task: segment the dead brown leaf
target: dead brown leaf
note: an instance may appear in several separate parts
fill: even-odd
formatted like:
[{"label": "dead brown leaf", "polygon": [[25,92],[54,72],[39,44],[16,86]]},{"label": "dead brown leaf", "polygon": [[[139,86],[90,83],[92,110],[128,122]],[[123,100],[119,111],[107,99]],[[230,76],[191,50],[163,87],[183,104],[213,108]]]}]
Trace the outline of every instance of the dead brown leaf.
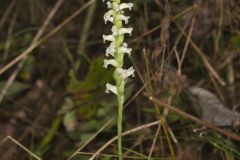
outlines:
[{"label": "dead brown leaf", "polygon": [[203,88],[197,87],[190,87],[189,90],[192,94],[196,97],[198,105],[200,108],[202,112],[201,119],[212,124],[216,126],[230,126],[234,125],[235,126],[239,126],[240,124],[240,113],[231,110],[224,105],[214,94],[207,90]]}]

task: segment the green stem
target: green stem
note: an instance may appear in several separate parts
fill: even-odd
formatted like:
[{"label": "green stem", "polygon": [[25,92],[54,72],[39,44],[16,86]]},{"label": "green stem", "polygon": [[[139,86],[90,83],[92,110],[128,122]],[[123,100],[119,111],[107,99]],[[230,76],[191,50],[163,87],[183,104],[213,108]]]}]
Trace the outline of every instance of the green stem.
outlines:
[{"label": "green stem", "polygon": [[[118,104],[118,115],[117,120],[118,136],[118,154],[119,160],[122,160],[122,130],[123,116],[123,112],[124,96],[124,87],[125,85],[124,78],[115,71],[114,76],[114,77],[116,81],[117,92]],[[120,57],[124,55],[120,54],[119,54]]]},{"label": "green stem", "polygon": [[[123,115],[123,111],[124,95],[124,91],[125,81],[123,77],[117,73],[117,69],[122,68],[123,64],[123,59],[124,55],[118,49],[122,44],[124,39],[124,35],[117,35],[115,38],[115,42],[116,52],[114,56],[117,63],[116,69],[114,74],[114,78],[116,82],[117,91],[118,105],[118,116],[117,120],[118,136],[118,159],[121,160],[123,159],[122,154],[122,131]],[[118,4],[116,5],[117,6],[113,5],[113,9],[116,13],[115,17],[114,18],[114,24],[117,28],[119,31],[122,27],[122,21],[118,19],[120,18],[117,16],[121,14],[120,13],[118,10],[118,6],[120,5],[121,1],[122,0],[114,0],[113,3],[114,4]]]},{"label": "green stem", "polygon": [[[117,119],[118,123],[117,121],[118,133],[118,152],[119,160],[122,160],[122,123],[123,119],[122,121],[123,117],[123,108],[124,94],[120,94],[122,95],[118,95],[118,121]],[[118,88],[124,88],[124,85],[123,87],[121,86]]]}]

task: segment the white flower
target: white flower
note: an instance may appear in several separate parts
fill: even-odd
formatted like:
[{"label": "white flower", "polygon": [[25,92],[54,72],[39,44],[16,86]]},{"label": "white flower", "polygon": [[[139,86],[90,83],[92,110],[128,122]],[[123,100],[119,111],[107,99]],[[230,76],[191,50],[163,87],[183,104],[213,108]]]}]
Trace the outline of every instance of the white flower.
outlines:
[{"label": "white flower", "polygon": [[105,25],[107,21],[113,22],[114,17],[113,19],[114,11],[112,10],[110,10],[104,14],[104,17]]},{"label": "white flower", "polygon": [[109,93],[111,93],[108,91],[110,91],[117,95],[117,90],[116,86],[112,85],[108,83],[106,85],[106,91],[104,92]]},{"label": "white flower", "polygon": [[128,8],[130,11],[133,6],[133,3],[122,3],[121,5],[120,3],[119,9],[122,10]]},{"label": "white flower", "polygon": [[133,30],[133,28],[132,27],[128,28],[121,28],[119,31],[120,36],[122,34],[127,34],[131,35],[131,34]]},{"label": "white flower", "polygon": [[111,2],[107,2],[107,6],[110,10],[112,7],[112,3]]},{"label": "white flower", "polygon": [[128,24],[130,17],[131,16],[126,16],[122,14],[120,14],[119,17],[120,20],[125,22],[125,24]]},{"label": "white flower", "polygon": [[109,41],[114,42],[115,41],[115,37],[112,35],[103,35],[103,40],[105,44],[105,41]]},{"label": "white flower", "polygon": [[[106,24],[108,21],[113,23],[113,25],[111,29],[112,33],[111,35],[103,35],[103,41],[110,41],[110,45],[107,47],[105,55],[108,58],[110,54],[113,58],[109,59],[105,59],[104,62],[103,67],[106,68],[110,65],[116,67],[116,73],[120,76],[125,80],[130,76],[134,77],[134,73],[135,71],[132,66],[128,69],[124,69],[118,64],[125,54],[131,55],[132,48],[128,48],[128,47],[127,43],[122,43],[122,40],[120,45],[121,46],[117,46],[119,48],[116,48],[116,39],[118,36],[122,36],[121,38],[125,38],[121,35],[127,34],[131,35],[133,30],[133,28],[132,27],[126,28],[122,27],[121,25],[118,25],[118,23],[123,23],[128,24],[130,17],[131,16],[125,16],[124,13],[124,9],[129,9],[130,11],[133,6],[134,5],[131,3],[120,3],[120,0],[109,0],[107,3],[107,8],[110,10],[104,14],[104,20]],[[117,95],[117,86],[112,85],[108,83],[106,85],[106,93],[112,92]],[[122,55],[114,57],[116,53],[122,54]],[[118,28],[118,26],[121,26],[121,27],[122,28]],[[121,86],[119,87],[123,87],[125,86]]]},{"label": "white flower", "polygon": [[103,67],[106,68],[109,66],[107,65],[111,65],[115,67],[117,66],[117,63],[115,59],[106,59],[105,58]]},{"label": "white flower", "polygon": [[117,68],[117,72],[125,79],[128,77],[132,76],[132,77],[136,76],[134,75],[135,69],[134,71],[133,67],[131,67],[128,69]]},{"label": "white flower", "polygon": [[127,46],[127,43],[123,43],[123,45],[119,48],[120,52],[124,53],[128,53],[126,54],[131,55],[132,48],[127,48],[128,44]]},{"label": "white flower", "polygon": [[131,34],[133,30],[133,28],[132,27],[126,28],[122,28],[118,29],[117,26],[113,25],[112,28],[112,35],[114,36],[126,34],[132,35]]},{"label": "white flower", "polygon": [[117,26],[115,25],[113,25],[111,31],[112,31],[112,35],[117,36],[119,34],[118,31]]},{"label": "white flower", "polygon": [[112,42],[109,47],[107,47],[105,55],[108,57],[109,55],[114,56],[114,54],[116,51],[115,47],[115,43],[113,42]]}]

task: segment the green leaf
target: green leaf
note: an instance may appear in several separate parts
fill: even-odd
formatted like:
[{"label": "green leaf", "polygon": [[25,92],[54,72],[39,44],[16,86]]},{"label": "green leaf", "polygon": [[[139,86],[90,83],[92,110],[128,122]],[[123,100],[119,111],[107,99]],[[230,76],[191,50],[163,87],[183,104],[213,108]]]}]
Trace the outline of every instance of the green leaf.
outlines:
[{"label": "green leaf", "polygon": [[232,37],[231,40],[232,45],[233,49],[236,49],[240,47],[240,36],[238,35],[236,35]]},{"label": "green leaf", "polygon": [[92,61],[90,65],[89,70],[84,80],[80,81],[77,78],[72,69],[70,72],[70,79],[69,84],[67,88],[68,92],[72,93],[76,93],[80,91],[83,92],[96,90],[102,87],[105,87],[105,84],[113,80],[112,76],[113,72],[113,70],[111,71],[107,70],[104,68],[103,67],[103,57],[98,57]]},{"label": "green leaf", "polygon": [[[6,96],[9,97],[14,95],[30,87],[29,86],[29,85],[16,81],[14,81],[10,86],[8,90],[7,91]],[[2,91],[4,88],[7,82],[5,81],[0,81],[0,90]]]}]

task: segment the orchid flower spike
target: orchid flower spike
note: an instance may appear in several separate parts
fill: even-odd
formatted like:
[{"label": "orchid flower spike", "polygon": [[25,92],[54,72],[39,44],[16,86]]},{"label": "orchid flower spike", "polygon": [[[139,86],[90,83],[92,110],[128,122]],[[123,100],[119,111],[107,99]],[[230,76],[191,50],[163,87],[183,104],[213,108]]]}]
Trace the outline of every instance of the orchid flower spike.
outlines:
[{"label": "orchid flower spike", "polygon": [[126,9],[131,10],[133,6],[133,3],[121,3],[121,0],[107,0],[107,8],[109,9],[104,15],[104,21],[105,23],[109,22],[113,24],[111,31],[112,33],[108,35],[103,35],[103,40],[104,44],[107,41],[111,44],[107,47],[105,55],[106,57],[110,57],[110,59],[105,59],[104,62],[103,67],[106,68],[110,65],[116,68],[113,76],[117,85],[113,85],[108,83],[106,85],[106,94],[111,92],[118,96],[118,105],[118,159],[121,160],[123,159],[122,154],[122,142],[121,138],[122,132],[122,118],[123,114],[122,114],[124,99],[124,89],[126,82],[129,77],[134,77],[134,73],[135,71],[133,67],[127,69],[123,69],[124,61],[124,55],[130,55],[133,49],[129,48],[126,42],[124,42],[125,35],[131,36],[133,29],[132,27],[128,27],[122,26],[129,23],[130,16],[125,16],[124,14]]},{"label": "orchid flower spike", "polygon": [[[104,43],[108,41],[110,43],[109,47],[107,47],[105,54],[106,57],[109,57],[109,55],[113,58],[109,59],[105,59],[104,62],[103,67],[107,69],[109,65],[116,67],[116,73],[121,76],[122,79],[125,80],[129,77],[134,75],[134,70],[132,66],[128,69],[124,69],[122,68],[123,64],[124,54],[131,55],[132,49],[133,48],[128,48],[127,42],[124,42],[125,33],[131,36],[133,29],[132,27],[124,27],[122,22],[124,22],[124,24],[128,24],[130,17],[131,16],[125,16],[124,14],[124,10],[126,9],[131,10],[134,4],[130,3],[120,3],[120,1],[116,0],[109,0],[105,3],[107,3],[107,7],[109,10],[105,13],[103,18],[104,18],[105,23],[109,22],[113,23],[113,25],[111,29],[112,33],[108,35],[103,35],[103,41]],[[108,84],[105,86],[107,87],[107,91],[111,91],[114,90],[109,88],[114,88]],[[119,82],[118,83],[116,79],[116,84],[120,83]],[[103,0],[103,2],[105,1],[107,0]]]}]

